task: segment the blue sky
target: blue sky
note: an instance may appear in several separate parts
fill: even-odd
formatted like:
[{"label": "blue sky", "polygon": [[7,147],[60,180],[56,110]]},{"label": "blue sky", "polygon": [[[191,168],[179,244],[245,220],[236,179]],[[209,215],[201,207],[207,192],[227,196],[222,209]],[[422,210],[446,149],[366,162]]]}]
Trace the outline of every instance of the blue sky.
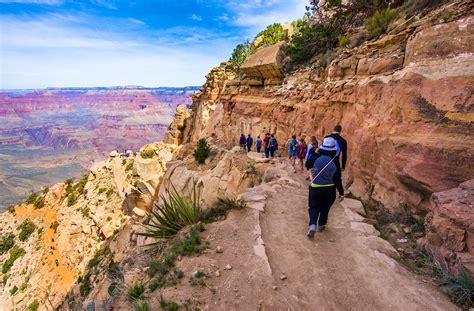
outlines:
[{"label": "blue sky", "polygon": [[303,16],[308,0],[169,0],[141,1],[99,0],[79,1],[57,0],[0,0],[0,88],[5,89],[77,86],[111,86],[122,85],[167,86],[201,85],[208,71],[229,57],[235,45],[247,39],[251,39],[268,24],[293,20]]}]

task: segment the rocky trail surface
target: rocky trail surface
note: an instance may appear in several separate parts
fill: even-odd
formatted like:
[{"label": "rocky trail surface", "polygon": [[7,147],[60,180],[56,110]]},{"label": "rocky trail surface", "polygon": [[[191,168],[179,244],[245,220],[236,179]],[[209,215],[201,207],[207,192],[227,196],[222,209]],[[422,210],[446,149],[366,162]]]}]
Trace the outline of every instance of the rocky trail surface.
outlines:
[{"label": "rocky trail surface", "polygon": [[457,308],[428,281],[409,272],[393,259],[398,255],[390,244],[378,237],[378,233],[372,225],[364,223],[362,217],[356,211],[363,212],[363,208],[359,201],[348,199],[332,206],[327,230],[316,235],[314,240],[309,240],[305,237],[307,226],[307,188],[302,173],[298,178],[299,186],[287,188],[277,192],[267,199],[265,212],[261,214],[262,235],[273,276],[277,280],[283,276],[287,276],[277,299],[277,305],[282,308],[286,307],[293,310],[457,310]]}]

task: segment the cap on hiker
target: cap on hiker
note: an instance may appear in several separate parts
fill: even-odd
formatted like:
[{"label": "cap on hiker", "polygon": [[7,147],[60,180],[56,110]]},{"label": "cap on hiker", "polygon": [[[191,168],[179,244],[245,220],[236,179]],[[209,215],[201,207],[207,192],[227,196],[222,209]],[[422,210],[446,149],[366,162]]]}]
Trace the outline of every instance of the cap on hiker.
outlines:
[{"label": "cap on hiker", "polygon": [[324,150],[331,151],[335,151],[337,150],[336,145],[336,141],[334,138],[330,137],[325,137],[323,141],[323,144],[319,146],[319,149]]}]

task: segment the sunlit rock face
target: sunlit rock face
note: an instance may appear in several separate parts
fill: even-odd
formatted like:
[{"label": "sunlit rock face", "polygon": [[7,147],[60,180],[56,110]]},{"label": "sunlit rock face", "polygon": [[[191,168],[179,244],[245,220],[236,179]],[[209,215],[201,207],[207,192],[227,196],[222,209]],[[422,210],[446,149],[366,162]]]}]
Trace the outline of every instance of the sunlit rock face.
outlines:
[{"label": "sunlit rock face", "polygon": [[0,99],[0,209],[20,201],[28,193],[67,178],[77,176],[94,162],[107,156],[111,150],[137,150],[146,143],[163,139],[166,131],[172,120],[172,116],[178,105],[188,106],[191,102],[190,95],[196,92],[196,88],[162,88],[116,87],[117,88],[57,89],[11,91],[1,91]]}]

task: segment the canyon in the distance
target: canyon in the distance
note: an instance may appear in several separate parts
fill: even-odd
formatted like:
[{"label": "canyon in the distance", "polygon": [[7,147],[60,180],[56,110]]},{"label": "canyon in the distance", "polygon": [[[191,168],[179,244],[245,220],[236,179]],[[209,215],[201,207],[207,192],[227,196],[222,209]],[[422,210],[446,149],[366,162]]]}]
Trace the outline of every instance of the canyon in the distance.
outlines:
[{"label": "canyon in the distance", "polygon": [[167,88],[121,87],[102,88],[53,88],[37,90],[0,90],[0,116],[2,121],[0,125],[0,210],[20,202],[30,193],[72,177],[78,177],[96,161],[101,160],[113,150],[129,150],[136,151],[147,142],[161,140],[171,121],[176,107],[181,104],[188,105],[192,102],[189,95],[197,91],[198,87]]}]

